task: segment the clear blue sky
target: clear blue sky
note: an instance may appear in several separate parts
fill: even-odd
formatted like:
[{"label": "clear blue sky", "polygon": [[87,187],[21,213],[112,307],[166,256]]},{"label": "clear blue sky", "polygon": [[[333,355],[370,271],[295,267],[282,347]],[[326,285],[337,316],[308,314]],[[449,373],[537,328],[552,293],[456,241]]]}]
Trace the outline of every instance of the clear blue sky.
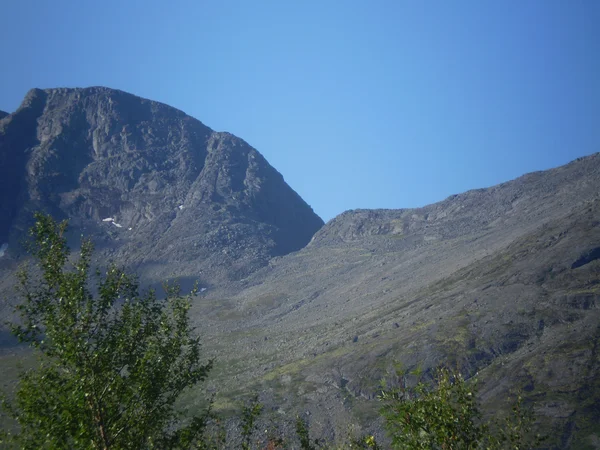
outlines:
[{"label": "clear blue sky", "polygon": [[600,150],[600,0],[349,1],[307,0],[121,1],[3,0],[0,10],[2,45],[0,75],[0,109],[13,111],[31,87],[105,85],[176,106],[217,130],[234,132],[259,150],[325,221],[351,208],[393,208],[421,206],[469,189],[493,185],[528,172],[552,167]]}]

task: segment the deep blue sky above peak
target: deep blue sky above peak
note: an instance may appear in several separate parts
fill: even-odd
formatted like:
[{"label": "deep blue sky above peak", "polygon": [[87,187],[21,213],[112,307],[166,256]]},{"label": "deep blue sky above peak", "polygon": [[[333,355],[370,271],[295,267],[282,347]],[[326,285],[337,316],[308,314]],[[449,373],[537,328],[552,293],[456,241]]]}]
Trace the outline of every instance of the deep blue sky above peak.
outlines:
[{"label": "deep blue sky above peak", "polygon": [[395,208],[421,206],[469,189],[490,186],[532,171],[547,169],[600,150],[600,2],[596,0],[420,1],[280,0],[240,1],[62,1],[7,0],[1,5],[0,23],[3,39],[0,75],[0,109],[14,112],[29,88],[108,86],[172,105],[195,117],[213,129],[232,132],[252,144],[283,174],[286,180],[326,221],[349,208]]}]

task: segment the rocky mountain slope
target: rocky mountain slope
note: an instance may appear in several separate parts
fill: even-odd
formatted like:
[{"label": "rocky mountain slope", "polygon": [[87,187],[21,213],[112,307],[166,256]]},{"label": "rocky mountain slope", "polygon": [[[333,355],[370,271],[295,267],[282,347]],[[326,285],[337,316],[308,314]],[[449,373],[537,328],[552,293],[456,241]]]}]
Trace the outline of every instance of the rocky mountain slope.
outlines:
[{"label": "rocky mountain slope", "polygon": [[322,225],[322,221],[255,149],[231,134],[213,131],[197,120],[172,107],[107,88],[81,89],[32,89],[18,110],[0,120],[0,244],[7,243],[13,256],[19,256],[19,241],[31,222],[32,212],[40,209],[70,220],[75,238],[81,233],[93,237],[103,258],[126,264],[140,272],[145,281],[157,281],[170,276],[199,278],[206,284],[243,277],[268,263],[270,259],[302,248]]},{"label": "rocky mountain slope", "polygon": [[[345,433],[349,422],[381,436],[376,397],[381,378],[388,379],[398,363],[408,369],[448,364],[461,369],[468,377],[479,373],[482,398],[490,415],[506,411],[508,394],[520,388],[535,409],[540,431],[550,435],[547,448],[599,448],[600,434],[600,153],[552,170],[529,174],[498,186],[466,192],[422,208],[395,210],[353,210],[324,224],[258,152],[231,134],[214,132],[196,120],[168,106],[106,88],[32,90],[15,113],[0,118],[0,290],[6,292],[22,253],[18,244],[38,208],[71,219],[73,244],[81,232],[95,239],[101,259],[128,264],[148,284],[174,275],[185,281],[199,278],[205,288],[192,309],[208,353],[218,358],[210,388],[219,391],[216,408],[226,410],[250,392],[256,391],[278,421],[292,420],[298,412],[308,416],[315,434]],[[21,357],[4,350],[0,366]],[[191,393],[186,402],[194,404],[199,393]],[[0,328],[0,343],[10,345]]]},{"label": "rocky mountain slope", "polygon": [[219,356],[224,383],[229,383],[234,395],[255,388],[285,413],[300,405],[310,413],[314,426],[324,432],[333,428],[344,434],[347,422],[371,424],[372,431],[380,432],[376,419],[378,380],[388,377],[396,362],[409,369],[419,366],[426,370],[442,363],[459,367],[469,376],[479,372],[486,408],[493,413],[506,409],[508,392],[522,389],[535,407],[542,432],[552,434],[550,448],[586,448],[600,437],[596,424],[600,422],[600,361],[598,357],[600,333],[600,153],[549,171],[530,174],[499,186],[467,192],[423,208],[402,210],[355,210],[341,214],[316,233],[310,244],[299,252],[277,259],[238,284],[239,291],[211,292],[198,307],[203,326]]}]

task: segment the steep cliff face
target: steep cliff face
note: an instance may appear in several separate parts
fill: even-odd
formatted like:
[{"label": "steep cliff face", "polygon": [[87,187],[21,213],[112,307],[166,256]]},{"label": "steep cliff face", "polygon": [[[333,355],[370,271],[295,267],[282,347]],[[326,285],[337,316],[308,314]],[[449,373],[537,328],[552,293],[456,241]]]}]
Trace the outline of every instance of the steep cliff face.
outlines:
[{"label": "steep cliff face", "polygon": [[75,229],[93,237],[106,256],[143,269],[148,278],[176,275],[218,280],[241,278],[262,266],[271,258],[303,248],[323,222],[254,148],[232,134],[215,132],[197,120],[172,107],[107,88],[35,90],[29,92],[18,110],[0,121],[0,241],[16,244],[30,223],[32,212],[39,209],[70,220]]}]

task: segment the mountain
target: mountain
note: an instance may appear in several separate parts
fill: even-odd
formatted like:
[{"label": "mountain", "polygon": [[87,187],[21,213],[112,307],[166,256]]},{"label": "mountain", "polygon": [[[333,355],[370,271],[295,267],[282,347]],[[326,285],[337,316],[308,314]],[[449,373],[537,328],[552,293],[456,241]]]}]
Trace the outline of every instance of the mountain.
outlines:
[{"label": "mountain", "polygon": [[[216,408],[224,411],[253,390],[279,421],[292,421],[298,412],[307,415],[314,435],[344,435],[350,422],[360,430],[383,435],[376,398],[382,379],[391,380],[398,364],[409,370],[421,368],[427,376],[440,363],[459,368],[468,377],[478,376],[485,413],[498,416],[510,407],[509,397],[519,389],[536,413],[538,431],[548,435],[547,448],[598,448],[600,437],[600,159],[598,153],[548,171],[532,173],[500,185],[454,195],[438,203],[415,209],[346,211],[325,225],[257,151],[235,136],[214,131],[174,108],[107,88],[31,90],[18,110],[0,119],[0,284],[9,304],[14,270],[24,254],[18,245],[38,208],[71,221],[73,246],[82,232],[95,241],[101,262],[114,260],[136,271],[145,285],[175,276],[186,282],[199,278],[205,288],[191,309],[207,353],[217,357],[209,388],[219,391]],[[3,350],[0,367],[22,357]],[[12,345],[0,328],[0,349]],[[0,317],[8,316],[7,302],[0,303]],[[187,403],[193,405],[196,393],[191,391]]]},{"label": "mountain", "polygon": [[550,448],[585,448],[600,437],[596,424],[600,422],[600,218],[600,153],[548,171],[533,173],[497,186],[467,192],[422,208],[398,210],[357,210],[345,212],[321,228],[304,250],[275,260],[240,283],[239,291],[209,295],[197,308],[211,348],[217,349],[223,374],[221,385],[229,383],[233,396],[244,390],[256,390],[283,411],[290,411],[302,404],[321,433],[333,428],[343,434],[348,422],[370,426],[370,432],[381,432],[375,399],[381,379],[388,378],[397,363],[409,370],[419,367],[426,371],[442,363],[460,368],[467,376],[479,375],[484,406],[492,415],[507,409],[511,390],[522,389],[528,403],[534,403],[540,431],[551,435]]},{"label": "mountain", "polygon": [[7,116],[8,115],[10,114],[6,112],[0,110],[0,120]]},{"label": "mountain", "polygon": [[155,282],[174,275],[182,278],[199,279],[208,284],[242,278],[268,263],[271,258],[293,252],[305,246],[323,222],[256,150],[240,139],[228,133],[215,132],[197,120],[174,108],[112,89],[97,87],[84,89],[33,89],[26,96],[18,110],[0,120],[0,243],[8,243],[13,255],[17,255],[20,241],[31,222],[33,211],[48,211],[58,218],[69,218],[75,237],[82,233],[93,238],[102,257],[120,262],[138,270],[146,281]]}]

